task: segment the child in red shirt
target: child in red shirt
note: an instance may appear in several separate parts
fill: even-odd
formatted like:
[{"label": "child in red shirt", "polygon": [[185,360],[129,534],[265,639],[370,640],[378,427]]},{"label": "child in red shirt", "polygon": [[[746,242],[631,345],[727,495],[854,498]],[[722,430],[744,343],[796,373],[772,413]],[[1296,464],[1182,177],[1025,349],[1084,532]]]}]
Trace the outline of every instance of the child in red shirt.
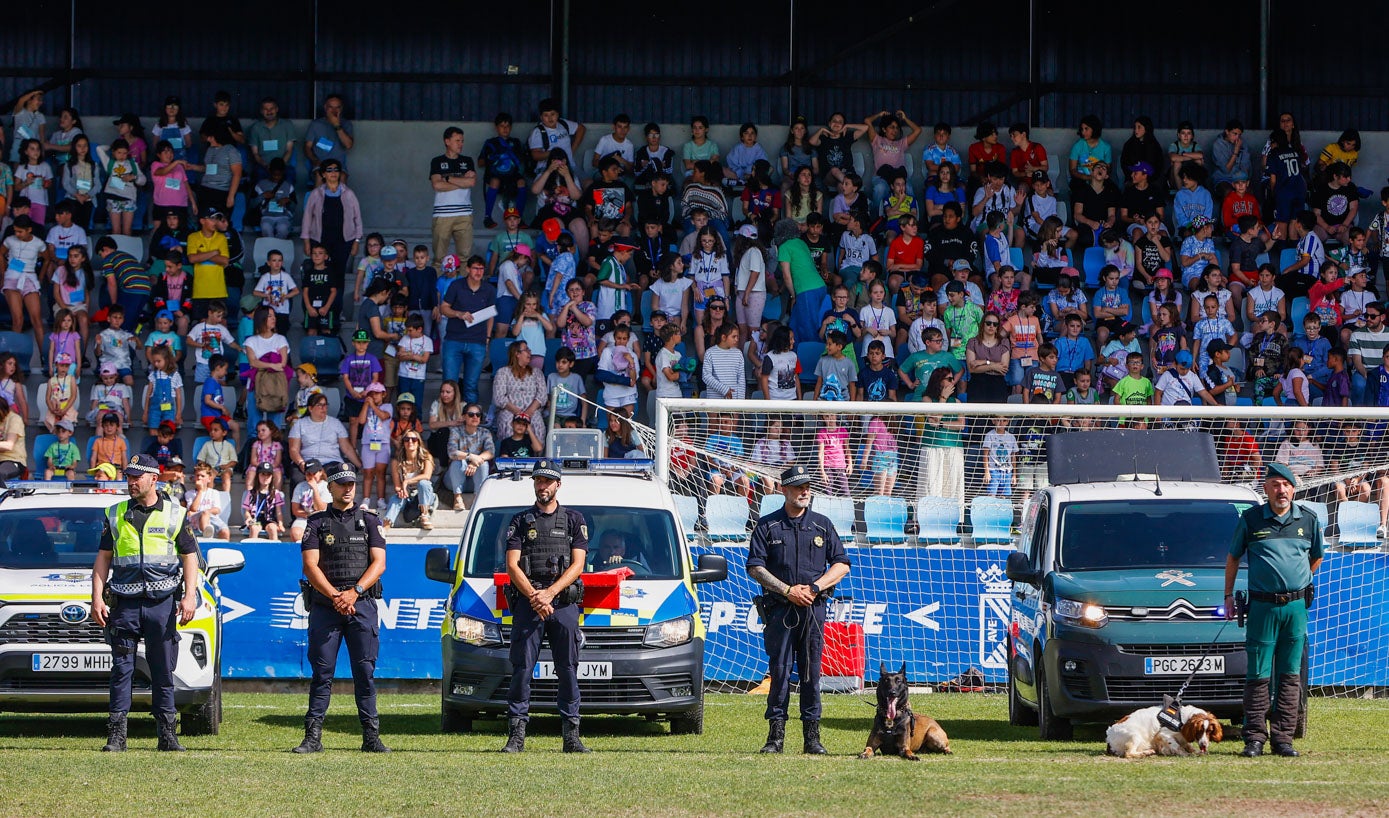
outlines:
[{"label": "child in red shirt", "polygon": [[887,255],[887,269],[891,291],[895,292],[900,290],[903,280],[921,271],[924,263],[925,243],[918,235],[918,222],[915,216],[907,213],[898,217],[898,225],[902,233],[890,243]]}]

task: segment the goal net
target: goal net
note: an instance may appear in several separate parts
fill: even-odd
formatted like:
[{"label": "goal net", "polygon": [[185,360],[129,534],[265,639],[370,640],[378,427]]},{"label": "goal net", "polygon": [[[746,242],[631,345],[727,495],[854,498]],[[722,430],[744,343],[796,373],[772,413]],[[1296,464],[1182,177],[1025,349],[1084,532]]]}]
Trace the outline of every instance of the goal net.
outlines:
[{"label": "goal net", "polygon": [[[699,589],[707,633],[706,679],[755,684],[767,671],[759,621],[751,599],[761,591],[743,569],[747,543],[757,518],[781,506],[778,477],[789,464],[807,465],[813,475],[814,508],[829,517],[850,551],[855,567],[835,591],[827,629],[826,672],[852,690],[856,673],[907,664],[912,681],[972,689],[1005,683],[1011,586],[1003,570],[1029,497],[1048,482],[1047,440],[1054,435],[1101,429],[1169,429],[1212,436],[1222,480],[1260,492],[1266,462],[1288,463],[1301,477],[1296,499],[1316,513],[1329,544],[1310,618],[1311,683],[1326,694],[1359,695],[1389,688],[1389,560],[1382,529],[1389,503],[1389,414],[1381,410],[1230,407],[1138,407],[732,401],[684,399],[656,403],[653,427],[632,423],[629,439],[657,461],[659,472],[671,489],[693,550],[719,552],[729,559],[729,580]],[[1117,472],[1174,479],[1170,466],[1147,465],[1140,455]],[[1223,552],[1208,557],[1223,566]]]}]

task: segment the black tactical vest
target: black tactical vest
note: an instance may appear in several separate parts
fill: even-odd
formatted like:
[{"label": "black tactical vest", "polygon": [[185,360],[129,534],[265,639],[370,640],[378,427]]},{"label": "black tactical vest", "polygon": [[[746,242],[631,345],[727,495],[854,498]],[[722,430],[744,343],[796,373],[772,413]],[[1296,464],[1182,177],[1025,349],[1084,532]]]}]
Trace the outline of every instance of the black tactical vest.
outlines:
[{"label": "black tactical vest", "polygon": [[542,587],[558,579],[569,566],[571,559],[571,537],[569,529],[569,516],[564,506],[558,506],[553,515],[543,516],[533,508],[522,513],[520,527],[522,541],[520,565],[528,580]]},{"label": "black tactical vest", "polygon": [[[364,512],[359,508],[341,520],[325,510],[317,520],[320,555],[319,566],[330,583],[338,590],[353,588],[367,569],[370,559]],[[375,596],[377,586],[373,586],[366,595]]]}]

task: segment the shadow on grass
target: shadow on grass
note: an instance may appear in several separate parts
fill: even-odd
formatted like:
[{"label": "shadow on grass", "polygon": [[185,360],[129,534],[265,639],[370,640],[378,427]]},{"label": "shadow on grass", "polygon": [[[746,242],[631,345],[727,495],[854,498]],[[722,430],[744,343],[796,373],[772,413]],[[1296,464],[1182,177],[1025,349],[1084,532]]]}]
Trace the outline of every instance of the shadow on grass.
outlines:
[{"label": "shadow on grass", "polygon": [[[651,722],[639,717],[607,716],[583,717],[582,730],[584,737],[639,737],[668,735],[668,728],[665,722]],[[436,736],[441,734],[439,713],[419,713],[415,714],[382,714],[380,721],[382,735]],[[531,717],[527,730],[529,735],[559,737],[561,733],[561,720],[557,715],[537,714]],[[330,714],[324,721],[324,733],[358,734],[362,726],[354,714]],[[470,735],[493,735],[503,738],[507,735],[507,722],[503,719],[482,718],[475,720]],[[277,714],[266,714],[256,718],[259,723],[278,728],[303,729],[303,715]]]},{"label": "shadow on grass", "polygon": [[[1020,727],[1012,726],[1001,720],[981,719],[957,719],[941,718],[940,723],[952,741],[1022,742],[1037,743],[1041,741],[1036,727]],[[872,721],[861,718],[824,717],[821,726],[832,729],[851,731],[861,730],[866,740]],[[1075,727],[1075,749],[1081,749],[1084,744],[1095,741],[1104,742],[1105,725],[1080,724]]]},{"label": "shadow on grass", "polygon": [[[7,713],[0,717],[0,739],[34,739],[89,738],[104,741],[106,737],[107,715],[103,713],[58,716],[48,715],[30,715]],[[131,714],[128,720],[128,735],[132,738],[153,738],[158,735],[153,717]],[[30,745],[0,744],[0,749],[35,749]]]}]

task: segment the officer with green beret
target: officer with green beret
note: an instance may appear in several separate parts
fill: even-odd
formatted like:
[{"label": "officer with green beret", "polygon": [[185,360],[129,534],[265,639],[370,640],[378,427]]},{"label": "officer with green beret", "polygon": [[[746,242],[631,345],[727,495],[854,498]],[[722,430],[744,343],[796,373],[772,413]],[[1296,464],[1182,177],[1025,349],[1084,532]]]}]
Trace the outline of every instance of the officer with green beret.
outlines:
[{"label": "officer with green beret", "polygon": [[[1271,728],[1274,754],[1290,758],[1300,755],[1292,744],[1300,699],[1300,666],[1307,633],[1307,607],[1313,596],[1313,575],[1323,559],[1324,548],[1319,519],[1314,512],[1292,501],[1298,480],[1286,464],[1268,463],[1264,486],[1267,502],[1244,511],[1238,522],[1227,558],[1225,577],[1225,605],[1227,619],[1236,616],[1233,593],[1242,558],[1247,556],[1249,597],[1246,638],[1247,668],[1244,697],[1243,756],[1261,756]],[[1266,726],[1272,683],[1277,679],[1276,710]]]}]

